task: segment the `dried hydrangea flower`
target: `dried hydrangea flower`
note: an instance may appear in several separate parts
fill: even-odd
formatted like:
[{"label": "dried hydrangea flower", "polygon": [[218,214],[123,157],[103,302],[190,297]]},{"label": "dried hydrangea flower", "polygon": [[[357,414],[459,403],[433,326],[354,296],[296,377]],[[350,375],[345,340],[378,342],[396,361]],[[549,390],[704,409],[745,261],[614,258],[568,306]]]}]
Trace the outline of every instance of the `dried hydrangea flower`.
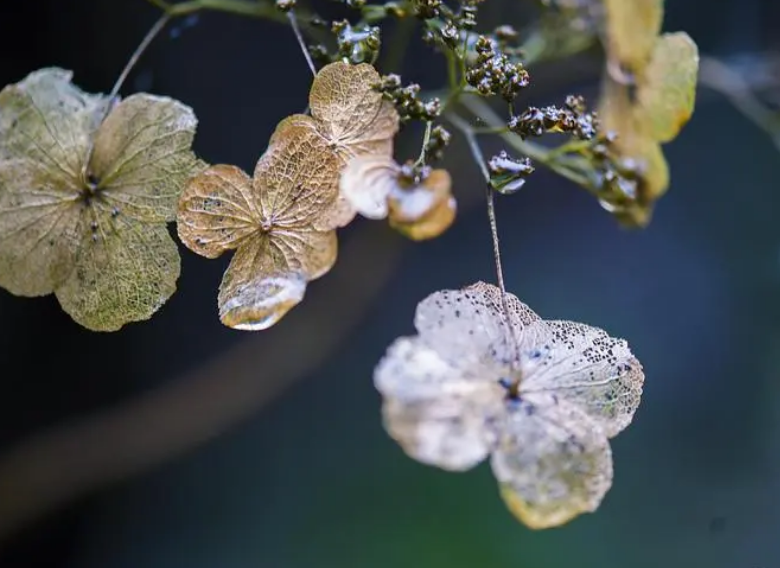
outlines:
[{"label": "dried hydrangea flower", "polygon": [[533,529],[561,525],[582,513],[596,510],[611,485],[613,472],[609,440],[629,424],[639,404],[644,377],[642,367],[622,339],[613,338],[600,329],[568,321],[544,321],[513,295],[505,295],[510,321],[505,320],[499,288],[481,282],[460,290],[436,291],[418,305],[414,322],[418,335],[396,339],[374,372],[374,383],[384,398],[383,415],[386,429],[411,458],[451,471],[467,470],[489,457],[506,504],[519,519]]},{"label": "dried hydrangea flower", "polygon": [[340,183],[340,192],[358,213],[370,219],[388,218],[392,226],[410,238],[417,240],[433,238],[445,231],[454,221],[456,210],[456,201],[451,192],[451,178],[448,172],[442,169],[426,170],[423,179],[415,179],[413,169],[399,165],[389,156],[367,155],[353,158],[342,172]]},{"label": "dried hydrangea flower", "polygon": [[[315,77],[310,92],[309,100],[311,116],[299,114],[293,115],[282,121],[271,138],[268,146],[273,146],[277,140],[286,136],[289,128],[307,128],[324,140],[340,161],[339,173],[351,158],[364,155],[393,156],[393,139],[399,128],[399,117],[393,105],[383,99],[382,94],[372,87],[380,82],[380,77],[374,67],[365,63],[354,65],[343,62],[334,62],[322,68]],[[332,228],[346,225],[354,218],[356,211],[345,198],[341,197],[334,205],[335,211],[330,220],[336,224]],[[338,186],[338,177],[332,181]]]},{"label": "dried hydrangea flower", "polygon": [[50,67],[32,73],[23,80],[0,91],[0,285],[17,295],[38,296],[54,292],[63,309],[79,324],[96,331],[115,331],[128,322],[149,319],[175,291],[181,263],[175,242],[170,238],[166,224],[174,219],[177,198],[187,178],[203,167],[190,150],[197,123],[193,110],[173,99],[138,93],[116,104],[100,123],[111,101],[106,96],[86,94],[71,83],[72,72]]},{"label": "dried hydrangea flower", "polygon": [[626,73],[630,74],[643,69],[650,57],[662,25],[664,0],[633,0],[629,2],[622,0],[602,0],[604,13],[604,41],[607,52],[609,71],[619,79]]},{"label": "dried hydrangea flower", "polygon": [[215,165],[190,180],[180,198],[177,228],[182,242],[193,251],[208,258],[214,258],[229,250],[237,249],[221,282],[218,301],[221,322],[230,327],[246,330],[261,330],[272,326],[303,299],[307,282],[320,277],[330,270],[337,258],[337,239],[335,230],[319,230],[320,226],[330,226],[338,190],[331,182],[339,167],[338,159],[321,137],[305,127],[292,127],[268,149],[257,163],[253,179],[235,166]]}]

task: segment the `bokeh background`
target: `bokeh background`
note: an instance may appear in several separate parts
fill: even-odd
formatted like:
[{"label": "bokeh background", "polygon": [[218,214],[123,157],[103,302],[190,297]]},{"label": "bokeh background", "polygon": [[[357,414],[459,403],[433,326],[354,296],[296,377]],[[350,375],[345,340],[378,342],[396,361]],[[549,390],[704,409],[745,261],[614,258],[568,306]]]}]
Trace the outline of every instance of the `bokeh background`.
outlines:
[{"label": "bokeh background", "polygon": [[[616,481],[599,510],[558,529],[538,532],[525,529],[504,508],[487,464],[463,474],[448,474],[413,462],[387,437],[379,421],[380,400],[371,383],[372,369],[394,337],[412,332],[414,305],[432,291],[493,279],[491,248],[480,180],[462,145],[453,146],[448,161],[462,207],[456,224],[441,239],[412,244],[382,224],[360,220],[342,232],[339,263],[330,274],[310,286],[305,302],[269,331],[252,334],[223,328],[216,314],[216,290],[228,259],[207,261],[182,248],[183,268],[178,291],[154,319],[109,335],[86,332],[60,310],[54,298],[20,299],[0,290],[0,566],[91,568],[777,568],[780,562],[780,155],[770,138],[715,91],[701,87],[693,120],[666,149],[673,180],[648,230],[624,231],[583,191],[540,169],[519,195],[497,199],[507,286],[544,317],[581,320],[628,339],[646,369],[646,391],[633,425],[613,441]],[[200,120],[195,149],[207,161],[235,163],[251,171],[278,119],[305,107],[310,76],[288,28],[272,23],[210,12],[172,25],[144,56],[123,91],[146,90],[175,97],[194,107]],[[75,71],[75,81],[89,91],[106,91],[157,14],[144,0],[5,1],[0,8],[0,84],[16,82],[32,70],[53,64]],[[732,62],[757,84],[780,83],[780,71],[755,54],[780,49],[780,4],[771,0],[668,0],[664,29],[688,31],[704,54]],[[600,61],[597,52],[573,62],[544,66],[524,100],[528,104],[559,102],[571,91],[595,99]],[[433,87],[441,80],[441,59],[416,47],[406,62],[405,77]],[[493,16],[512,13],[515,0],[487,0]],[[413,131],[398,145],[398,157],[417,155]]]}]

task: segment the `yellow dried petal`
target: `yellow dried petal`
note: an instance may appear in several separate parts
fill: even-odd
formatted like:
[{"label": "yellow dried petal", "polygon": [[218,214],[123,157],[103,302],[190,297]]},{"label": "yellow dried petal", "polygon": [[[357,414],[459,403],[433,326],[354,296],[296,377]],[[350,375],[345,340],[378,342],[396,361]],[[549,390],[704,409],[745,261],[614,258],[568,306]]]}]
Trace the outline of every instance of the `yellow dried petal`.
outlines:
[{"label": "yellow dried petal", "polygon": [[529,528],[540,529],[555,527],[566,523],[583,513],[595,511],[612,484],[613,470],[611,451],[607,438],[599,426],[574,405],[553,397],[534,394],[525,396],[517,403],[504,424],[498,447],[492,454],[491,465],[500,487],[501,494],[510,511]]},{"label": "yellow dried petal", "polygon": [[656,38],[660,32],[663,18],[663,0],[602,0],[605,12],[605,29],[607,54],[613,74],[619,74],[621,67],[634,74],[640,72],[648,62],[655,44]]},{"label": "yellow dried petal", "polygon": [[656,41],[649,64],[643,71],[637,90],[637,118],[643,126],[645,132],[659,142],[667,142],[673,139],[690,118],[694,109],[698,71],[699,58],[697,45],[685,32],[661,35]]},{"label": "yellow dried petal", "polygon": [[78,201],[79,195],[75,190],[64,188],[56,174],[43,167],[35,167],[29,160],[0,160],[0,285],[15,295],[26,296],[38,296],[52,293],[70,273],[75,263],[84,230],[83,209]]},{"label": "yellow dried petal", "polygon": [[[265,330],[275,324],[291,309],[303,300],[306,288],[306,281],[301,275],[293,274],[258,276],[253,280],[244,281],[230,280],[226,285],[224,280],[220,292],[220,318],[223,324],[234,329],[249,331]],[[228,279],[228,271],[224,276]]]},{"label": "yellow dried petal", "polygon": [[426,215],[416,221],[405,223],[395,221],[392,216],[388,218],[391,226],[412,240],[419,241],[434,238],[440,235],[450,227],[454,221],[457,209],[455,197],[450,197],[443,201]]},{"label": "yellow dried petal", "polygon": [[106,118],[96,133],[94,150],[89,170],[96,180],[102,198],[122,214],[147,222],[169,222],[175,219],[177,201],[187,179],[202,167],[191,150],[197,121],[191,108],[173,99],[146,94],[137,94],[129,97],[117,105]]},{"label": "yellow dried petal", "polygon": [[186,246],[195,252],[208,258],[216,258],[224,252],[235,248],[247,237],[258,230],[260,226],[260,218],[253,193],[252,179],[238,167],[227,165],[214,165],[189,180],[180,198],[177,227],[179,237]]},{"label": "yellow dried petal", "polygon": [[92,207],[95,232],[84,237],[79,257],[74,270],[61,286],[57,288],[56,295],[63,309],[79,324],[96,331],[115,331],[129,322],[149,319],[167,300],[174,292],[180,271],[180,259],[176,245],[163,224],[141,224],[128,217],[112,217],[111,210],[100,204]]},{"label": "yellow dried petal", "polygon": [[388,214],[392,223],[399,224],[408,224],[417,222],[427,218],[434,213],[436,209],[451,198],[451,178],[448,172],[442,169],[437,169],[431,171],[421,184],[409,188],[405,188],[396,183],[388,196]]}]

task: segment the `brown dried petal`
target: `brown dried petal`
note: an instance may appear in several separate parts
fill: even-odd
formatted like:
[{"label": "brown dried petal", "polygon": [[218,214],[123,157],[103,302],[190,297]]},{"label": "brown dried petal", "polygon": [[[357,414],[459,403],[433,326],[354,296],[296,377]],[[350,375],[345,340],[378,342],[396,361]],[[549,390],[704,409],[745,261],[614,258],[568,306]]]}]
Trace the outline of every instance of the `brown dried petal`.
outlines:
[{"label": "brown dried petal", "polygon": [[334,62],[321,69],[315,78],[310,93],[310,106],[312,115],[317,122],[320,131],[327,140],[334,144],[343,157],[343,165],[351,157],[366,154],[377,154],[392,155],[393,139],[399,128],[399,117],[392,104],[384,100],[381,94],[371,87],[381,79],[378,73],[371,65],[364,63],[353,65],[343,62]]},{"label": "brown dried petal", "polygon": [[231,165],[215,165],[190,179],[180,197],[177,227],[179,237],[186,246],[195,252],[208,258],[216,258],[224,252],[236,248],[247,237],[260,229],[260,217],[256,207],[251,178],[239,168]]},{"label": "brown dried petal", "polygon": [[[451,178],[448,172],[442,169],[436,169],[431,171],[422,183],[414,187],[404,188],[396,183],[388,197],[388,215],[392,224],[405,225],[423,221],[432,217],[441,206],[451,198]],[[454,219],[454,208],[452,208],[452,219]],[[440,232],[447,228],[445,226]]]},{"label": "brown dried petal", "polygon": [[512,513],[530,528],[537,529],[549,528],[562,525],[583,513],[595,511],[611,486],[613,475],[611,451],[607,438],[601,428],[573,404],[537,394],[525,397],[510,411],[504,423],[498,448],[492,453],[491,466],[500,486],[502,496]]},{"label": "brown dried petal", "polygon": [[405,223],[395,221],[392,215],[389,219],[390,225],[410,239],[417,241],[425,240],[438,237],[451,226],[454,221],[456,214],[456,201],[454,197],[450,197],[438,205],[425,216],[416,221]]},{"label": "brown dried petal", "polygon": [[331,269],[337,257],[337,238],[335,232],[273,230],[269,233],[259,232],[247,238],[237,250],[222,280],[218,300],[221,320],[227,325],[239,329],[265,329],[275,323],[303,298],[306,283],[323,275]]},{"label": "brown dried petal", "polygon": [[301,228],[308,229],[312,227],[319,229],[330,230],[338,225],[336,202],[339,196],[338,183],[341,162],[328,146],[326,141],[313,130],[307,122],[287,119],[280,124],[272,138],[272,142],[257,164],[254,175],[254,190],[261,219],[265,224],[292,229]]}]

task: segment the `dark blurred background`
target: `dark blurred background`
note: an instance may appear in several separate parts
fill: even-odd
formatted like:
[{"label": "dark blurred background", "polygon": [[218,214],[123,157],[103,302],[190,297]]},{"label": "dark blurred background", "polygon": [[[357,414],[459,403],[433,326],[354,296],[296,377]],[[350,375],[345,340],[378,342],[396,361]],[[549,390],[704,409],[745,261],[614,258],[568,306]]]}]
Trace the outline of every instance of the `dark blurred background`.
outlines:
[{"label": "dark blurred background", "polygon": [[[60,310],[54,297],[22,300],[0,290],[0,566],[91,568],[476,568],[777,568],[780,562],[780,153],[769,137],[715,91],[701,87],[694,116],[678,138],[664,148],[672,171],[672,184],[646,231],[625,231],[582,190],[540,169],[519,195],[498,200],[507,286],[544,317],[583,321],[628,339],[646,369],[645,395],[632,426],[613,441],[616,479],[601,508],[557,530],[527,531],[504,508],[487,464],[465,474],[448,474],[413,462],[387,437],[379,421],[380,400],[371,383],[372,369],[394,337],[411,332],[415,304],[432,291],[494,278],[490,241],[478,172],[460,144],[448,158],[461,208],[457,223],[438,240],[414,244],[380,224],[359,220],[341,233],[340,260],[332,272],[310,286],[305,302],[269,331],[252,334],[223,328],[216,313],[216,291],[228,258],[210,262],[182,248],[183,264],[178,292],[153,319],[108,335],[84,331]],[[305,108],[310,75],[287,26],[223,14],[208,13],[171,25],[144,56],[123,91],[145,90],[178,98],[196,109],[200,122],[195,149],[206,161],[235,163],[251,171],[278,119]],[[107,92],[135,46],[156,18],[156,10],[142,0],[5,1],[0,9],[0,84],[14,83],[36,68],[54,65],[74,70],[76,82],[88,91]],[[752,81],[780,85],[780,68],[767,66],[755,54],[780,48],[780,4],[772,0],[668,0],[664,29],[688,31],[704,54],[733,62]],[[562,63],[544,67],[524,103],[559,103],[571,91],[595,100],[600,60],[591,65]],[[441,59],[417,52],[407,59],[405,77],[433,87],[441,78]],[[396,147],[399,157],[415,155],[417,139],[409,135]],[[487,0],[499,12],[517,0]]]}]

